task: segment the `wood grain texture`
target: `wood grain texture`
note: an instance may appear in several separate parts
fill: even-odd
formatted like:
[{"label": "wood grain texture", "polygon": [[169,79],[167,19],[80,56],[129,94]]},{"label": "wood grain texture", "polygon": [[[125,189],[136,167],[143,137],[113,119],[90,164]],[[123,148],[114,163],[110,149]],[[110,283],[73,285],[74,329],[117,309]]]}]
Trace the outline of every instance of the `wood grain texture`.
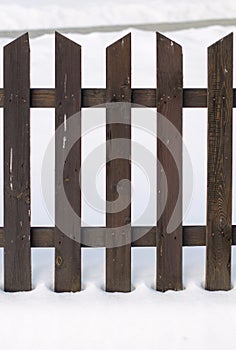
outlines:
[{"label": "wood grain texture", "polygon": [[[56,105],[55,96],[56,93],[54,88],[31,88],[30,91],[30,108],[55,108]],[[207,89],[203,88],[184,88],[183,91],[183,108],[207,108]],[[131,89],[131,102],[134,104],[142,106],[153,108],[157,107],[157,102],[156,97],[157,89],[147,88],[142,89],[140,88],[135,89]],[[95,107],[99,107],[99,105],[106,103],[106,89],[100,88],[85,88],[81,90],[82,99],[81,106],[82,108]],[[0,108],[4,106],[4,89],[0,89]],[[234,88],[233,93],[233,107],[236,108],[236,91]]]},{"label": "wood grain texture", "polygon": [[[31,247],[36,248],[49,248],[54,247],[54,227],[31,227]],[[189,247],[198,246],[206,246],[206,226],[183,226],[183,246]],[[131,227],[132,236],[132,240],[131,247],[156,247],[156,227],[144,227],[147,233],[142,237],[139,236],[141,230],[143,230],[143,227],[138,227],[134,226],[136,227]],[[81,233],[82,237],[81,241],[83,241],[83,236],[91,235],[94,243],[94,237],[98,237],[95,247],[105,247],[105,235],[106,227],[81,227]],[[0,248],[4,248],[4,232],[3,228],[0,228]],[[236,245],[236,226],[232,226],[232,245]],[[85,245],[80,245],[83,247],[88,247]]]},{"label": "wood grain texture", "polygon": [[[182,107],[183,97],[182,90],[183,84],[182,61],[182,48],[178,45],[157,32],[157,111],[165,117],[164,121],[159,114],[157,117],[157,158],[161,165],[157,170],[157,218],[159,218],[157,225],[157,270],[156,289],[160,291],[173,290],[182,290],[182,138],[176,138],[176,130],[182,136]],[[168,226],[175,209],[175,219],[174,228],[169,232]],[[170,125],[166,122],[169,121],[174,126],[175,132],[171,131]],[[167,180],[167,189],[165,189],[165,175]],[[166,191],[168,191],[167,199],[165,204]],[[160,213],[162,207],[164,207],[163,214]]]},{"label": "wood grain texture", "polygon": [[26,291],[31,290],[31,260],[30,225],[31,221],[30,206],[30,99],[30,51],[28,34],[27,33],[4,47],[4,85],[5,97],[4,120],[4,241],[4,289],[9,292]]},{"label": "wood grain texture", "polygon": [[[71,130],[71,123],[68,121],[71,116],[80,111],[81,107],[81,47],[75,43],[56,32],[56,40],[55,44],[56,56],[56,115],[55,126],[56,130],[55,149],[55,184],[56,188],[55,195],[55,219],[56,225],[62,219],[68,228],[68,232],[62,232],[59,227],[55,227],[55,291],[60,292],[73,292],[80,291],[81,287],[81,253],[80,244],[81,208],[81,196],[79,182],[79,176],[81,160],[81,115],[78,113],[76,127],[78,131],[78,140],[71,149],[65,161],[63,174],[60,174],[60,168],[59,164],[62,162],[63,156],[67,150],[69,139],[74,130]],[[61,190],[63,186],[70,205],[78,216],[71,221],[66,204],[61,198]],[[58,129],[62,124],[63,128]]]},{"label": "wood grain texture", "polygon": [[232,83],[233,85],[233,35],[231,34],[212,45],[208,50],[208,169],[207,192],[207,250],[206,273],[206,289],[211,290],[229,290],[231,287],[231,255],[232,233],[232,118],[233,96]]},{"label": "wood grain texture", "polygon": [[[106,290],[110,292],[129,292],[131,288],[131,193],[130,182],[126,190],[118,195],[117,188],[120,181],[124,179],[131,181],[131,107],[126,105],[124,106],[116,105],[119,107],[108,107],[106,113],[106,137],[107,141],[106,152],[107,161],[106,166],[106,200],[112,203],[111,207],[114,211],[115,207],[114,203],[119,196],[120,203],[129,203],[124,209],[113,212],[108,212],[108,203],[106,209],[106,226],[117,232],[111,232],[106,239],[108,246],[113,248],[106,248]],[[129,34],[112,45],[107,48],[106,63],[106,82],[107,92],[106,99],[108,103],[113,102],[131,102],[131,35]],[[115,139],[123,139],[127,139],[128,143],[125,146],[121,140],[115,147],[113,143]],[[117,152],[121,151],[123,159],[116,157]],[[116,159],[108,161],[114,157]]]}]

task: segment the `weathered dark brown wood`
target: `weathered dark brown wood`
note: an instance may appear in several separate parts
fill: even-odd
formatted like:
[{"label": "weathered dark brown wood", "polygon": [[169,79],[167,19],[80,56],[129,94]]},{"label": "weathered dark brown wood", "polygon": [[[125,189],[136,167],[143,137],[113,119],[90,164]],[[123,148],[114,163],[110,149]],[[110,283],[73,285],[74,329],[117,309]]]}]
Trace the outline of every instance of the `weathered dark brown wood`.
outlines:
[{"label": "weathered dark brown wood", "polygon": [[183,90],[183,107],[188,108],[202,108],[207,107],[207,89],[192,89],[188,88]]},{"label": "weathered dark brown wood", "polygon": [[82,92],[82,107],[87,107],[104,105],[106,102],[106,89],[83,89]]},{"label": "weathered dark brown wood", "polygon": [[28,34],[27,33],[4,47],[4,85],[5,97],[4,120],[4,241],[4,289],[9,292],[26,291],[31,290],[31,260],[30,225],[31,221],[30,206],[30,99],[30,51]]},{"label": "weathered dark brown wood", "polygon": [[[112,213],[108,211],[108,202],[106,208],[106,226],[111,229],[106,242],[109,247],[106,250],[106,290],[112,292],[129,292],[131,289],[131,190],[130,182],[126,189],[126,193],[120,193],[119,197],[120,203],[128,203],[127,207]],[[107,158],[106,169],[106,200],[113,203],[118,197],[117,187],[119,182],[124,179],[131,181],[131,105],[124,104],[114,109],[112,106],[107,108],[106,117],[106,137],[107,141],[106,154]],[[107,102],[131,102],[131,35],[129,34],[112,45],[107,48],[106,72]],[[114,140],[119,138],[127,141],[126,145],[121,141],[116,146],[113,144]],[[115,155],[121,151],[123,160]],[[112,204],[110,208],[115,209],[115,205]],[[114,157],[114,160],[108,161]]]},{"label": "weathered dark brown wood", "polygon": [[[31,247],[36,248],[47,248],[54,247],[54,227],[31,227]],[[183,246],[191,247],[192,246],[206,246],[206,226],[183,226]],[[147,234],[143,237],[136,239],[139,235],[140,231],[143,227],[131,227],[132,235],[132,240],[131,247],[156,247],[156,227],[151,227],[145,228]],[[89,235],[93,236],[93,243],[95,243],[92,247],[105,247],[105,235],[106,227],[81,227],[81,236],[82,234],[81,242],[83,242],[83,236],[87,236]],[[236,226],[232,226],[232,245],[236,245]],[[4,248],[4,239],[3,228],[0,228],[0,248]],[[94,237],[96,237],[99,236],[99,239],[95,242]],[[82,244],[81,247],[88,247]]]},{"label": "weathered dark brown wood", "polygon": [[205,246],[206,244],[206,227],[204,226],[184,226],[182,227],[183,231],[183,246]]},{"label": "weathered dark brown wood", "polygon": [[31,247],[35,248],[39,247],[46,248],[54,247],[54,243],[55,229],[54,227],[32,227],[31,230]]},{"label": "weathered dark brown wood", "polygon": [[[81,107],[81,47],[75,43],[56,32],[56,40],[55,44],[56,56],[56,121],[55,125],[56,129],[55,150],[55,182],[56,186],[55,197],[55,222],[58,227],[59,220],[63,220],[68,228],[68,232],[62,232],[60,227],[55,228],[55,291],[60,292],[73,292],[80,291],[81,287],[81,260],[80,237],[81,215],[81,196],[79,182],[79,176],[81,160],[81,143],[80,139],[81,133],[81,115],[78,113],[75,127],[78,129],[78,141],[74,144],[65,161],[63,174],[60,173],[60,164],[67,151],[68,141],[74,131],[69,120],[71,116],[80,111]],[[72,222],[68,213],[68,209],[61,196],[61,190],[63,186],[69,202],[77,216]],[[63,128],[58,129],[62,124]]]},{"label": "weathered dark brown wood", "polygon": [[206,289],[211,290],[229,290],[231,287],[231,255],[232,233],[232,122],[233,92],[232,88],[233,80],[233,34],[230,34],[213,45],[208,48],[208,169],[207,192],[207,250],[206,273]]},{"label": "weathered dark brown wood", "polygon": [[142,108],[143,106],[152,108],[155,107],[156,107],[156,89],[132,89],[131,92],[131,102],[135,105],[133,106],[137,107],[140,105]]},{"label": "weathered dark brown wood", "polygon": [[[55,89],[51,88],[47,89],[39,88],[34,88],[30,90],[30,107],[35,108],[55,108],[56,103],[55,100]],[[189,88],[185,88],[183,91],[183,108],[207,108],[207,89]],[[131,103],[151,108],[155,108],[157,106],[156,95],[157,89],[152,89],[147,88],[145,89],[131,89]],[[106,103],[106,89],[100,88],[89,88],[87,89],[82,89],[81,93],[82,95],[82,99],[81,106],[84,108],[91,107],[95,107],[100,105]],[[0,89],[0,107],[4,107],[4,89]],[[236,108],[236,91],[234,88],[233,93],[233,107]]]},{"label": "weathered dark brown wood", "polygon": [[[55,108],[55,89],[43,89],[35,88],[31,90],[30,106],[34,108]],[[190,89],[188,88],[183,90],[183,107],[190,108],[202,108],[207,107],[207,89]],[[150,89],[131,89],[131,103],[152,108],[155,108],[157,104],[156,97],[156,89]],[[83,108],[98,106],[106,103],[106,89],[97,89],[90,88],[86,89],[82,89],[82,106]],[[0,107],[4,107],[4,89],[0,89]],[[236,107],[236,90],[234,90],[234,107]]]},{"label": "weathered dark brown wood", "polygon": [[31,89],[30,98],[30,106],[33,108],[55,108],[56,104],[56,90],[52,88],[50,89],[43,89],[33,88],[35,89]]},{"label": "weathered dark brown wood", "polygon": [[[182,141],[181,137],[176,137],[176,132],[182,136],[182,104],[183,100],[182,87],[183,82],[182,63],[182,48],[174,42],[158,33],[157,34],[157,108],[158,113],[157,120],[157,157],[161,165],[157,170],[157,218],[159,218],[157,225],[157,274],[156,287],[158,291],[175,290],[182,290]],[[164,187],[165,179],[165,175],[167,179],[167,187],[168,195],[162,215],[160,215],[161,209],[164,205],[166,195]],[[175,210],[174,228],[169,229],[170,220]],[[175,131],[171,131],[168,121],[173,124]],[[164,121],[159,114],[164,115]]]},{"label": "weathered dark brown wood", "polygon": [[[202,108],[207,107],[207,89],[189,89],[183,89],[183,108]],[[31,89],[31,107],[38,108],[51,108],[55,107],[55,89]],[[144,106],[150,108],[154,108],[157,106],[156,93],[156,89],[131,89],[131,102],[136,105]],[[106,89],[82,89],[82,107],[84,108],[98,106],[106,103]],[[3,89],[0,93],[0,107],[3,107],[4,103],[4,94]],[[234,107],[236,107],[236,91],[234,91]]]}]

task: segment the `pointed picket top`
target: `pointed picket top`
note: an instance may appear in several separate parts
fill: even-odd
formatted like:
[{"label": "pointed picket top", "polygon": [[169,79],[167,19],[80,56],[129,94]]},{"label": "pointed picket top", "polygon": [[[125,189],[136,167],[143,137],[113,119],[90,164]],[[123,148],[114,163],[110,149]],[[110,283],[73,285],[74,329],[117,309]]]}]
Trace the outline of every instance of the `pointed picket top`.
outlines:
[{"label": "pointed picket top", "polygon": [[232,44],[233,46],[233,32],[230,33],[224,37],[218,40],[214,43],[208,47],[208,50],[210,50],[216,46],[216,45],[219,46],[226,44]]},{"label": "pointed picket top", "polygon": [[[106,84],[107,88],[106,95],[106,102],[131,102],[131,32],[125,36],[112,44],[106,48]],[[117,90],[117,86],[120,86],[119,93]]]},{"label": "pointed picket top", "polygon": [[171,50],[170,53],[172,52],[173,54],[175,53],[176,55],[176,50],[178,50],[177,54],[180,50],[182,55],[182,46],[171,39],[158,32],[156,32],[157,46],[157,51],[159,47],[165,47],[167,49]]},{"label": "pointed picket top", "polygon": [[63,40],[65,42],[70,42],[72,46],[73,45],[74,45],[81,48],[81,45],[70,39],[60,33],[56,31],[55,34],[55,38],[56,42],[60,42],[58,43],[62,42],[63,44]]},{"label": "pointed picket top", "polygon": [[117,50],[121,48],[121,49],[128,46],[129,47],[131,47],[131,33],[129,33],[123,37],[119,39],[115,42],[109,45],[106,49],[108,51],[112,49],[114,50],[117,49]]},{"label": "pointed picket top", "polygon": [[26,33],[25,33],[17,38],[6,45],[4,47],[4,51],[8,49],[10,46],[11,48],[18,45],[24,45],[29,47],[29,35],[27,31]]},{"label": "pointed picket top", "polygon": [[[208,63],[210,62],[209,61],[214,59],[214,56],[217,60],[217,62],[222,64],[224,65],[224,67],[220,66],[219,65],[218,69],[222,69],[222,73],[225,74],[232,70],[232,67],[227,67],[227,62],[231,65],[230,60],[232,63],[233,57],[233,32],[231,32],[231,33],[222,38],[214,43],[210,46],[208,48]],[[221,59],[221,63],[219,57],[218,52],[220,51],[224,52],[224,54]],[[209,67],[209,71],[208,80],[210,77],[211,73],[211,69],[215,69],[216,68],[211,65],[211,67]],[[231,57],[228,56],[231,55]]]}]

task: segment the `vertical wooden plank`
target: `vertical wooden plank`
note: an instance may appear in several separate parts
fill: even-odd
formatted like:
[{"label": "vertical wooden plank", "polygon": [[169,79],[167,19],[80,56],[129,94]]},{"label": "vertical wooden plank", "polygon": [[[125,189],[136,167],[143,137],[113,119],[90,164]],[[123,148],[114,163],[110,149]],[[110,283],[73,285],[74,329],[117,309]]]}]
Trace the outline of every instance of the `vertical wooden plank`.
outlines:
[{"label": "vertical wooden plank", "polygon": [[[157,170],[157,217],[160,217],[157,224],[157,270],[156,289],[160,291],[173,290],[182,290],[182,201],[178,201],[179,192],[182,200],[182,143],[181,136],[178,140],[171,131],[167,122],[165,122],[158,115],[157,122],[157,132],[159,135],[157,139],[157,157],[161,165]],[[179,45],[157,32],[157,111],[164,116],[166,120],[172,123],[176,131],[182,136],[182,103],[183,99],[182,94],[183,81],[182,64],[182,49]],[[175,208],[175,219],[177,226],[172,232],[167,232],[168,225]],[[164,193],[164,174],[166,175],[168,192],[167,201],[162,215],[160,215],[160,209],[165,201],[166,193]],[[174,159],[170,151],[173,147],[175,151]],[[161,139],[163,135],[164,143]]]},{"label": "vertical wooden plank", "polygon": [[232,119],[233,97],[233,34],[230,34],[213,45],[208,48],[208,165],[207,200],[207,250],[206,273],[206,289],[211,290],[229,290],[231,287],[231,255],[232,233]]},{"label": "vertical wooden plank", "polygon": [[[121,203],[129,203],[127,207],[121,211],[113,213],[107,211],[106,216],[106,227],[116,229],[113,233],[109,230],[111,237],[109,237],[109,248],[106,249],[106,290],[110,292],[129,292],[131,289],[131,201],[131,188],[129,187],[119,198]],[[129,160],[131,156],[131,141],[130,141],[122,151],[123,159],[116,159],[112,161],[108,161],[112,155],[114,147],[125,147],[122,144],[114,146],[112,143],[114,139],[122,138],[131,140],[131,110],[130,105],[119,108],[107,108],[106,120],[107,124],[106,129],[107,146],[106,185],[106,200],[113,202],[118,198],[117,185],[120,180],[126,179],[131,181],[131,165]],[[106,73],[107,102],[131,102],[131,35],[129,34],[107,48]],[[120,123],[111,123],[118,119]],[[122,229],[123,225],[127,228]]]},{"label": "vertical wooden plank", "polygon": [[[56,115],[55,125],[56,131],[62,123],[68,126],[56,134],[55,159],[55,184],[56,188],[55,195],[55,221],[56,225],[55,230],[55,291],[60,292],[73,292],[80,291],[81,287],[81,248],[80,243],[81,219],[81,196],[79,182],[79,174],[81,162],[81,143],[80,139],[81,125],[81,118],[78,113],[78,140],[72,148],[67,158],[64,166],[63,179],[59,171],[59,165],[67,146],[66,139],[69,135],[71,126],[68,120],[71,116],[81,110],[81,48],[82,47],[56,32],[55,43],[55,49],[56,55],[55,59],[56,69],[55,75],[56,97],[56,107],[55,111]],[[78,221],[71,223],[73,232],[61,232],[59,228],[56,223],[60,220],[68,221],[67,209],[64,202],[60,199],[60,192],[63,185],[69,202],[78,217]]]},{"label": "vertical wooden plank", "polygon": [[4,47],[4,92],[5,96],[4,111],[4,237],[5,241],[4,252],[4,289],[9,292],[26,291],[31,290],[31,261],[30,224],[31,220],[30,209],[30,51],[28,33],[24,35]]}]

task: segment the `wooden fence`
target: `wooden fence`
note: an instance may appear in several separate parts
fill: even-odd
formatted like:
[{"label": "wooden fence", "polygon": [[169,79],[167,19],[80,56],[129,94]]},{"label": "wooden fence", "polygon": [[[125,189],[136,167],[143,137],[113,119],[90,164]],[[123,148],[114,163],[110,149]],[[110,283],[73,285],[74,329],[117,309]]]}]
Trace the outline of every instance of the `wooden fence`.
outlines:
[{"label": "wooden fence", "polygon": [[[236,243],[236,226],[232,226],[232,108],[236,106],[236,91],[232,87],[233,64],[233,37],[232,33],[208,48],[208,89],[183,89],[182,56],[182,47],[157,32],[157,89],[131,89],[131,34],[126,36],[107,48],[106,89],[81,89],[81,46],[56,33],[55,47],[56,53],[55,64],[56,76],[54,89],[30,89],[30,54],[28,33],[22,36],[4,47],[4,88],[0,90],[0,107],[4,107],[4,227],[0,229],[0,246],[4,248],[4,291],[26,291],[31,289],[31,247],[55,247],[55,292],[79,291],[81,287],[81,249],[83,245],[68,237],[56,227],[31,227],[30,200],[30,108],[55,108],[55,129],[73,114],[86,107],[90,107],[109,102],[129,102],[148,107],[156,107],[159,112],[172,122],[178,131],[182,134],[182,110],[186,107],[191,108],[208,107],[208,167],[207,200],[207,226],[184,226],[180,224],[171,234],[167,234],[167,224],[177,200],[178,190],[182,191],[182,183],[179,179],[176,164],[182,168],[182,142],[176,144],[177,158],[175,162],[162,141],[157,140],[157,154],[167,177],[169,193],[165,209],[156,226],[146,228],[147,232],[143,237],[139,237],[140,227],[131,226],[131,205],[121,212],[114,214],[107,212],[106,217],[107,228],[126,226],[125,236],[131,242],[125,245],[106,248],[106,291],[130,292],[131,288],[131,247],[144,247],[157,246],[156,289],[161,291],[182,289],[182,246],[207,246],[206,275],[206,289],[211,290],[229,290],[231,286],[231,245]],[[64,169],[66,176],[62,185],[57,174],[57,161],[62,157],[56,146],[55,193],[55,221],[66,213],[57,196],[58,186],[64,186],[70,202],[77,214],[81,215],[81,205],[79,179],[81,145],[78,141],[70,153]],[[115,183],[124,178],[131,179],[131,161],[122,162],[118,159],[113,165],[106,164],[106,198],[111,201],[117,196]],[[98,235],[97,246],[106,246],[105,238],[106,227],[82,227],[79,219],[75,229],[75,236]],[[107,140],[121,137],[131,139],[131,128],[122,126],[122,116],[119,124],[109,124],[110,114],[107,110]],[[159,169],[157,175],[157,193],[161,193],[157,198],[157,212],[162,199],[162,175]],[[182,223],[182,203],[177,206],[177,215]],[[125,118],[130,121],[131,111],[127,111]],[[157,119],[157,128],[162,128],[161,121]],[[119,240],[120,236],[109,239]],[[62,141],[56,137],[56,143]],[[125,195],[131,197],[130,191]]]}]

